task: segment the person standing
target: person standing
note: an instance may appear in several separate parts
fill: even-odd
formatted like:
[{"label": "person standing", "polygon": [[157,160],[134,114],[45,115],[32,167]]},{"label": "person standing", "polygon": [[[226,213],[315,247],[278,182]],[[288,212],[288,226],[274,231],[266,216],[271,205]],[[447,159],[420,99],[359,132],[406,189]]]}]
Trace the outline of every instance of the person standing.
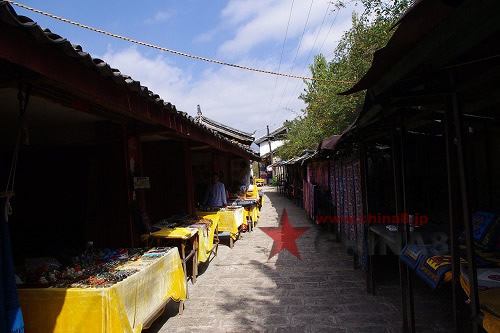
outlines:
[{"label": "person standing", "polygon": [[250,166],[248,161],[241,161],[240,168],[238,176],[239,184],[239,192],[240,192],[244,194],[248,190],[251,183],[250,182]]},{"label": "person standing", "polygon": [[227,207],[227,200],[225,187],[223,183],[219,181],[219,176],[217,173],[213,173],[212,178],[212,183],[208,187],[205,196],[204,203],[203,201],[204,206],[215,207]]}]

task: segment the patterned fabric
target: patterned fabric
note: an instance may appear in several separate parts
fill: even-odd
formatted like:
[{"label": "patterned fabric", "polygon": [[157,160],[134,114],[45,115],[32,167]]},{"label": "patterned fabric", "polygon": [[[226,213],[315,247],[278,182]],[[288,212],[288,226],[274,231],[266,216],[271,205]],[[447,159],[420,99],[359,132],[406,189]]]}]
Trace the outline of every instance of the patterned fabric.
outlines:
[{"label": "patterned fabric", "polygon": [[[481,268],[496,267],[500,267],[500,252],[497,251],[493,252],[488,252],[482,251],[479,249],[475,249],[475,261],[476,267]],[[467,252],[465,244],[460,244],[460,256],[465,259],[467,258]]]},{"label": "patterned fabric", "polygon": [[[342,205],[341,207],[342,197],[342,175],[341,170],[342,172],[341,162],[336,160],[335,165],[335,182],[336,186],[335,190],[336,196],[336,209],[337,215],[340,215],[342,211]],[[337,229],[338,235],[342,234],[341,233],[341,230],[342,224],[338,222]]]},{"label": "patterned fabric", "polygon": [[24,333],[24,324],[16,286],[15,275],[11,252],[11,248],[8,227],[4,210],[6,206],[4,199],[0,199],[0,295],[2,296],[0,299],[0,332],[15,333]]},{"label": "patterned fabric", "polygon": [[319,171],[320,179],[320,185],[324,188],[328,188],[329,184],[329,161],[322,161]]},{"label": "patterned fabric", "polygon": [[361,165],[359,159],[355,161],[353,166],[354,176],[355,203],[356,211],[356,230],[357,252],[359,260],[359,264],[362,269],[365,269],[367,264],[367,255],[366,250],[367,246],[367,242],[365,230],[365,224],[360,220],[363,215],[363,197],[362,193],[361,170]]},{"label": "patterned fabric", "polygon": [[331,201],[335,206],[336,202],[336,195],[337,197],[336,186],[335,168],[335,164],[334,161],[329,161],[329,186],[331,197]]},{"label": "patterned fabric", "polygon": [[[491,213],[479,211],[474,214],[472,219],[473,229],[473,233],[475,244],[485,250],[490,249],[495,246],[494,242],[496,242],[496,234],[498,234],[498,220],[496,215]],[[489,236],[486,240],[486,236]],[[493,240],[493,235],[495,237]]]},{"label": "patterned fabric", "polygon": [[[347,194],[348,202],[347,200],[348,209],[348,213],[346,216],[355,218],[355,195],[354,186],[353,167],[351,163],[347,167]],[[355,230],[356,224],[351,221],[350,220],[348,225],[349,231],[349,240],[356,241],[356,232]]]},{"label": "patterned fabric", "polygon": [[308,183],[307,181],[303,181],[303,201],[304,209],[308,214],[309,212],[309,196]]},{"label": "patterned fabric", "polygon": [[443,255],[439,256],[433,256],[422,258],[416,269],[416,273],[435,290],[439,285],[446,272],[451,271],[451,263],[452,261],[451,256]]},{"label": "patterned fabric", "polygon": [[[347,216],[349,215],[348,204],[348,186],[349,182],[347,170],[347,166],[344,162],[342,166],[343,177],[342,175],[343,182],[342,193],[343,191],[342,198],[342,206],[343,210],[341,215],[343,216]],[[344,231],[344,235],[346,239],[349,239],[349,228],[348,224],[342,223],[343,225]]]},{"label": "patterned fabric", "polygon": [[412,269],[410,270],[415,270],[415,269],[423,258],[426,257],[422,252],[422,247],[416,244],[407,244],[403,249],[400,255],[400,260],[402,261]]},{"label": "patterned fabric", "polygon": [[315,211],[315,185],[309,183],[309,206],[310,210],[309,212],[309,216],[314,219]]}]

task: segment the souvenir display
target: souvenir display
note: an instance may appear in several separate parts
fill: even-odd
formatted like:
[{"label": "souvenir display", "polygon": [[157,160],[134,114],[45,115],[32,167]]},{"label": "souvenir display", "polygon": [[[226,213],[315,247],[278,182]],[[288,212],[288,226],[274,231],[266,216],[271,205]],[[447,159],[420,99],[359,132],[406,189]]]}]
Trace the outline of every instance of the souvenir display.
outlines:
[{"label": "souvenir display", "polygon": [[221,208],[220,207],[204,206],[199,206],[198,209],[198,211],[207,212],[217,212],[221,210]]},{"label": "souvenir display", "polygon": [[210,228],[212,224],[212,220],[199,217],[195,215],[175,215],[167,219],[163,219],[158,223],[152,226],[157,229],[169,228],[186,227],[195,226],[200,224],[205,225]]},{"label": "souvenir display", "polygon": [[[40,263],[34,270],[32,265],[28,268],[26,286],[31,287],[77,288],[106,288],[127,278],[140,270],[140,268],[151,264],[156,260],[166,254],[171,248],[165,247],[160,248],[153,248],[147,251],[141,248],[124,249],[114,250],[107,249],[91,251],[87,251],[80,256],[72,259],[72,263],[65,266],[59,265],[55,265],[56,260],[52,258],[40,258],[47,259],[49,264],[45,264],[40,259]],[[139,265],[132,264],[139,263]]]},{"label": "souvenir display", "polygon": [[257,202],[257,200],[253,199],[243,199],[239,198],[239,199],[232,202],[231,203],[229,207],[233,207],[237,208],[242,207],[249,207],[255,205]]}]

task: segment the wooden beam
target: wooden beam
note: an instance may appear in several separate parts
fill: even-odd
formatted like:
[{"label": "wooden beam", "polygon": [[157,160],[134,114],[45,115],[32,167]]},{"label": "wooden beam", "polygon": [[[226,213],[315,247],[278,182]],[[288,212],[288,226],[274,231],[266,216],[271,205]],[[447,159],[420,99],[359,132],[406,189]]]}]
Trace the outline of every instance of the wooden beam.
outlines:
[{"label": "wooden beam", "polygon": [[113,81],[111,77],[105,77],[96,70],[89,66],[84,64],[82,59],[70,57],[53,45],[39,42],[25,30],[16,28],[0,22],[0,46],[0,58],[20,66],[43,76],[51,82],[55,82],[59,88],[94,104],[99,105],[117,115],[124,116],[149,125],[159,125],[172,129],[182,137],[191,140],[208,144],[217,149],[235,154],[245,158],[254,159],[253,155],[197,126],[181,115],[171,106],[166,106],[155,103],[148,98],[129,89],[126,84],[120,84]]}]

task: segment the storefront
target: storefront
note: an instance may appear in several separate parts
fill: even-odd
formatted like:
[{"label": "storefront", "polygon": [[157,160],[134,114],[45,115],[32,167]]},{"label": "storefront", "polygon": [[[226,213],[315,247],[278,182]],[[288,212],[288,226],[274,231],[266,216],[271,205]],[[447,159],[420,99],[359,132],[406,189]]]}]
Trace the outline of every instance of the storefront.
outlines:
[{"label": "storefront", "polygon": [[[27,18],[18,16],[8,3],[0,4],[1,49],[0,54],[1,99],[3,108],[0,114],[0,174],[5,175],[0,185],[8,190],[2,194],[2,227],[8,227],[3,218],[8,217],[9,234],[1,234],[10,240],[18,293],[26,331],[57,332],[102,331],[138,332],[149,325],[161,313],[168,300],[178,301],[180,313],[187,295],[186,267],[177,247],[142,248],[153,223],[176,214],[193,214],[195,207],[191,157],[192,151],[205,146],[218,153],[246,158],[253,157],[252,153],[222,137],[216,135],[135,81],[52,32],[44,30]],[[206,260],[213,247],[217,222],[208,227],[195,229],[207,237],[198,237],[199,261]]]}]

